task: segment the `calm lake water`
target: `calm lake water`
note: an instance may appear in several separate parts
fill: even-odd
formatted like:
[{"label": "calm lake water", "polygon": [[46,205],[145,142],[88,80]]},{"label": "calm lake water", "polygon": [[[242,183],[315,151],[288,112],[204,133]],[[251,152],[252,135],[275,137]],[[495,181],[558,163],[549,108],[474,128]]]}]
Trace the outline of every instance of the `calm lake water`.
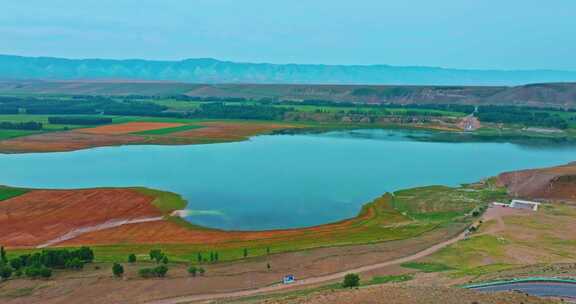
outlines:
[{"label": "calm lake water", "polygon": [[142,186],[177,192],[189,201],[189,220],[200,225],[225,229],[256,230],[307,226],[321,224],[355,216],[362,205],[386,192],[424,185],[455,185],[476,181],[505,171],[565,164],[576,160],[576,147],[527,147],[504,143],[447,143],[414,141],[405,136],[409,132],[382,130],[357,130],[308,135],[287,135],[259,136],[244,142],[187,146],[131,146],[99,148],[72,152],[37,154],[0,155],[0,184],[40,188],[69,188]]}]

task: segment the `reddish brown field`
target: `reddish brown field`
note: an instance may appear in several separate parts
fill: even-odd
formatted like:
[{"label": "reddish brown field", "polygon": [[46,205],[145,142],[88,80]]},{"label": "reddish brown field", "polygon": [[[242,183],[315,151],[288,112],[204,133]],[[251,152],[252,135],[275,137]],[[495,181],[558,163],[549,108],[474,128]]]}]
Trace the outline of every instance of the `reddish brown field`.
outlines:
[{"label": "reddish brown field", "polygon": [[247,123],[225,122],[204,122],[198,124],[204,126],[203,128],[196,129],[169,134],[174,137],[197,138],[205,138],[223,140],[237,140],[263,133],[275,130],[282,129],[292,128],[293,126],[285,124],[263,123]]},{"label": "reddish brown field", "polygon": [[109,125],[63,132],[53,132],[21,137],[0,141],[0,152],[7,153],[52,152],[72,151],[97,147],[136,144],[183,145],[236,141],[244,140],[251,136],[269,132],[275,130],[295,127],[290,125],[254,122],[204,122],[198,123],[202,128],[160,135],[152,135],[142,136],[130,133],[183,126],[186,124],[174,123],[150,122],[133,122],[123,124]]},{"label": "reddish brown field", "polygon": [[161,216],[160,211],[154,207],[151,203],[154,198],[130,189],[92,189],[88,190],[34,190],[25,194],[0,202],[0,244],[11,247],[23,247],[36,246],[60,236],[76,228],[100,224],[113,219],[131,219]]},{"label": "reddish brown field", "polygon": [[72,151],[96,147],[109,146],[113,146],[138,143],[143,141],[143,137],[130,135],[109,135],[87,134],[72,132],[53,132],[0,141],[0,151],[7,153],[51,152]]},{"label": "reddish brown field", "polygon": [[91,128],[79,129],[74,130],[74,132],[84,133],[91,134],[103,134],[107,135],[122,134],[126,134],[145,131],[152,130],[168,128],[183,126],[185,124],[177,123],[151,122],[128,122],[130,123],[108,125]]}]

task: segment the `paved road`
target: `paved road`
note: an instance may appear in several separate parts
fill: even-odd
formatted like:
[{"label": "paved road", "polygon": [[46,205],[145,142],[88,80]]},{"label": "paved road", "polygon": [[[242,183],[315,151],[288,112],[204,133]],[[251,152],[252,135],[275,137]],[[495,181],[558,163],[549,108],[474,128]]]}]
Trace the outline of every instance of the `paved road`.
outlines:
[{"label": "paved road", "polygon": [[523,283],[513,283],[498,285],[475,288],[471,289],[482,292],[493,292],[517,290],[531,295],[543,297],[556,297],[568,299],[575,301],[576,299],[576,284],[572,283],[544,282],[527,282]]},{"label": "paved road", "polygon": [[272,292],[295,287],[328,282],[341,279],[348,273],[360,273],[378,269],[392,265],[396,265],[420,259],[436,252],[465,238],[465,232],[453,238],[437,244],[424,250],[409,256],[381,263],[350,269],[340,272],[301,280],[289,285],[284,285],[280,284],[259,288],[226,293],[204,294],[193,295],[176,297],[167,299],[148,302],[148,304],[175,304],[226,298],[230,298],[250,296],[262,293]]}]

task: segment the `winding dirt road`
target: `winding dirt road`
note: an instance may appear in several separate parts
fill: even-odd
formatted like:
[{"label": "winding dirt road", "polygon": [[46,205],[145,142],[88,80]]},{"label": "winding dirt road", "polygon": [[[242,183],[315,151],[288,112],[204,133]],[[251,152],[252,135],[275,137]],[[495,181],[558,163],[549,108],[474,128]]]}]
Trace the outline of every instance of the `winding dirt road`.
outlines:
[{"label": "winding dirt road", "polygon": [[252,296],[257,294],[273,292],[291,288],[327,282],[342,279],[347,273],[360,273],[380,269],[380,268],[404,263],[420,259],[430,255],[465,238],[466,233],[464,232],[454,238],[444,241],[412,255],[385,262],[359,267],[327,275],[309,278],[301,280],[289,285],[277,284],[270,286],[258,288],[224,293],[202,294],[183,296],[147,302],[147,304],[175,304],[186,303],[219,299]]}]

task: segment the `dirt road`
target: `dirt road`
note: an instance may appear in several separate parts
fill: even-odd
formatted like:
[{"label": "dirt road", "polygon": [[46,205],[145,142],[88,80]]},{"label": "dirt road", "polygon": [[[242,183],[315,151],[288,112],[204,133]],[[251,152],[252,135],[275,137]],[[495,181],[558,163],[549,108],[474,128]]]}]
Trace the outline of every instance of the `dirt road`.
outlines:
[{"label": "dirt road", "polygon": [[278,284],[260,288],[245,290],[224,293],[208,294],[202,294],[177,297],[147,302],[149,304],[176,304],[227,298],[232,298],[250,296],[258,294],[272,292],[292,288],[338,280],[342,278],[349,273],[360,273],[379,269],[385,267],[404,263],[420,259],[436,252],[465,238],[465,233],[462,233],[457,236],[428,248],[412,255],[385,262],[355,268],[327,275],[309,278],[301,280],[289,285]]},{"label": "dirt road", "polygon": [[95,225],[78,228],[70,231],[56,238],[39,245],[35,248],[43,248],[51,246],[69,240],[73,239],[81,235],[92,232],[118,227],[125,225],[141,223],[145,223],[164,220],[163,216],[158,217],[153,217],[133,219],[121,219],[109,220],[103,223]]}]

